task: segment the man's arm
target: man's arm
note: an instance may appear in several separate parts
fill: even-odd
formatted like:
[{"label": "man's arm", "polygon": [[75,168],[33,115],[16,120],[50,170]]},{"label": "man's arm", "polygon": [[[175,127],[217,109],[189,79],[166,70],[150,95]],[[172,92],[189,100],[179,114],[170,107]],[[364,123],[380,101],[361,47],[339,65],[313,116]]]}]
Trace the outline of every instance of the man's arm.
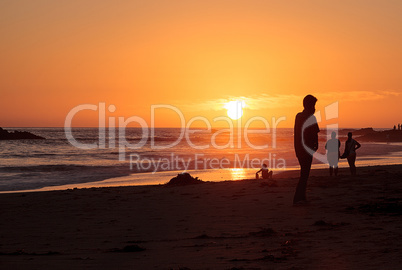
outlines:
[{"label": "man's arm", "polygon": [[355,143],[356,141],[356,146],[355,150],[359,149],[361,146],[356,140]]}]

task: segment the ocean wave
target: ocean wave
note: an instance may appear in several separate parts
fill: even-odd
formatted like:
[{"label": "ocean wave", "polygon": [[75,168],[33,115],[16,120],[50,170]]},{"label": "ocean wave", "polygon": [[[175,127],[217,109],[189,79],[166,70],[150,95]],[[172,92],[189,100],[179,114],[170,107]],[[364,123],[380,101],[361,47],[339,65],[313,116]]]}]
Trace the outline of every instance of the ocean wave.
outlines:
[{"label": "ocean wave", "polygon": [[128,175],[132,173],[127,166],[96,166],[74,165],[38,165],[34,166],[20,166],[0,167],[0,191],[29,190],[42,188],[48,186],[58,186],[68,184],[74,184],[99,181],[110,178]]},{"label": "ocean wave", "polygon": [[29,166],[12,166],[0,167],[0,172],[22,172],[26,171],[35,172],[43,172],[62,171],[83,170],[90,168],[93,169],[98,169],[111,168],[109,167],[96,166],[76,165],[37,165],[31,166],[27,165]]}]

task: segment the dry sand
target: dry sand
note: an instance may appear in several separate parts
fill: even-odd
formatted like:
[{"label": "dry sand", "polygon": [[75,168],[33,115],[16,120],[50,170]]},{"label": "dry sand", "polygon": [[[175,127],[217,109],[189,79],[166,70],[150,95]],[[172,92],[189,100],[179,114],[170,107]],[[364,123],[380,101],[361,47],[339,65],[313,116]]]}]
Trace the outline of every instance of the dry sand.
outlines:
[{"label": "dry sand", "polygon": [[272,181],[253,180],[207,183],[196,185],[170,187],[162,186],[147,186],[85,189],[43,192],[7,194],[0,194],[1,215],[0,264],[1,269],[402,269],[402,165],[358,168],[358,177],[350,177],[347,169],[340,170],[343,176],[330,178],[324,170],[312,171],[308,186],[309,205],[292,206],[292,199],[298,178],[290,173]]}]

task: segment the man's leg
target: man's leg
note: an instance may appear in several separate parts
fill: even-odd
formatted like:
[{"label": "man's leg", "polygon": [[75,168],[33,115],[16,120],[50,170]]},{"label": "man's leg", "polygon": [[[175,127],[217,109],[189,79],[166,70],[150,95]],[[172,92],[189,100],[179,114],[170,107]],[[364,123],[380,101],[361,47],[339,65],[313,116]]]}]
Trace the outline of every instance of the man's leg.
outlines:
[{"label": "man's leg", "polygon": [[300,172],[300,177],[296,190],[294,197],[293,203],[296,203],[300,201],[305,201],[306,199],[306,192],[307,182],[309,175],[311,167],[312,160],[312,156],[307,156],[298,158],[301,169]]},{"label": "man's leg", "polygon": [[348,164],[349,162],[350,171],[352,176],[356,175],[356,169],[355,165],[356,155],[355,153],[351,154],[347,157]]},{"label": "man's leg", "polygon": [[356,174],[356,167],[355,163],[356,159],[356,154],[353,154],[351,158],[352,162],[352,168],[351,166],[352,170],[352,175],[355,176]]}]

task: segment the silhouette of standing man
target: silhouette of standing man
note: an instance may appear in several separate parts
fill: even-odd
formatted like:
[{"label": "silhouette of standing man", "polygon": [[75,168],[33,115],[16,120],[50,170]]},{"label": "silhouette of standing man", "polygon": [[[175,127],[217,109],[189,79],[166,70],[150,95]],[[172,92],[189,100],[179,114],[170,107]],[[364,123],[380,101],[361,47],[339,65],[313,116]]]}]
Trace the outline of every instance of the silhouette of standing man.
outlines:
[{"label": "silhouette of standing man", "polygon": [[306,201],[306,192],[307,182],[312,164],[313,154],[318,150],[318,132],[320,131],[316,119],[314,115],[315,111],[315,105],[318,99],[311,95],[306,95],[303,101],[304,110],[296,115],[294,129],[294,148],[301,168],[300,173],[300,178],[295,193],[293,202],[294,204]]}]

